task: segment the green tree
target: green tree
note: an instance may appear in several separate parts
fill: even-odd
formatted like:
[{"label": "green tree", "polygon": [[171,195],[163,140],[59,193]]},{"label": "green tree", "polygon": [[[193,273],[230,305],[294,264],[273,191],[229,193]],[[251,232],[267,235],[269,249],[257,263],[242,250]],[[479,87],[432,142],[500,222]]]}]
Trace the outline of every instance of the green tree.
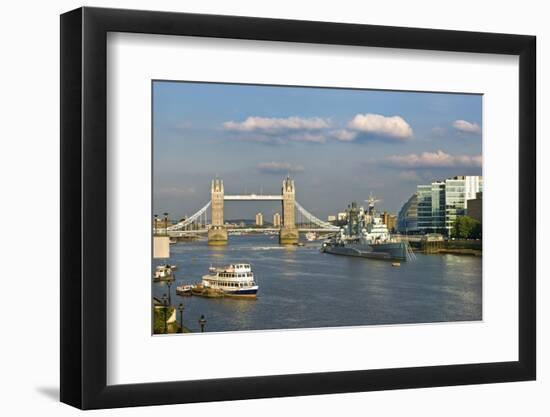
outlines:
[{"label": "green tree", "polygon": [[458,216],[453,226],[452,231],[452,235],[454,238],[465,239],[481,238],[481,223],[474,219],[468,216]]},{"label": "green tree", "polygon": [[[160,334],[164,333],[165,325],[165,320],[168,320],[173,313],[175,308],[172,306],[165,307],[157,307],[153,309],[154,313],[154,334]],[[167,327],[168,332],[170,332],[170,324],[168,324]]]},{"label": "green tree", "polygon": [[480,222],[476,221],[476,224],[474,228],[472,238],[477,239],[481,239],[482,237],[482,225]]}]

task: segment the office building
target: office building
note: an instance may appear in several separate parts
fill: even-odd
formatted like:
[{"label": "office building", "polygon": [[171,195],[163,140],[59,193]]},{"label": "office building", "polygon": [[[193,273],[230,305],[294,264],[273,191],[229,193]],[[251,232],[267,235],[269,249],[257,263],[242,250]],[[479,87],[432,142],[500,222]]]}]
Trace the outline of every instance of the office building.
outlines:
[{"label": "office building", "polygon": [[481,224],[482,220],[482,194],[484,194],[480,191],[481,192],[476,193],[476,198],[467,200],[467,215],[480,222]]},{"label": "office building", "polygon": [[483,186],[483,180],[481,176],[457,176],[443,181],[434,182],[428,185],[418,185],[416,194],[417,196],[417,227],[420,232],[425,233],[440,233],[449,236],[457,217],[466,215],[468,210],[468,200],[475,200],[477,192],[482,192]]},{"label": "office building", "polygon": [[382,222],[385,224],[390,232],[395,232],[397,223],[397,216],[391,214],[384,211],[381,215]]},{"label": "office building", "polygon": [[256,216],[255,220],[256,222],[256,226],[263,226],[263,217],[262,213],[257,213]]},{"label": "office building", "polygon": [[397,221],[397,228],[398,232],[406,234],[418,232],[418,200],[416,192],[409,199],[402,207],[398,214]]},{"label": "office building", "polygon": [[276,227],[280,227],[281,225],[281,217],[279,213],[275,213],[273,216],[273,226]]}]

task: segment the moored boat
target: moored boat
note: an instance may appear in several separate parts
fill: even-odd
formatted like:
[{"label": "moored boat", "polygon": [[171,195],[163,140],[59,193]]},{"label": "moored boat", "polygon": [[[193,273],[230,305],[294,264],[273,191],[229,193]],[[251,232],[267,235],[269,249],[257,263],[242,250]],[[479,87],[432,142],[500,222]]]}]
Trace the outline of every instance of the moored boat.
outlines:
[{"label": "moored boat", "polygon": [[211,293],[216,294],[220,293],[224,296],[239,297],[256,298],[259,287],[255,281],[253,272],[250,264],[244,263],[233,264],[223,267],[210,267],[208,274],[203,276],[200,286],[207,293]]},{"label": "moored boat", "polygon": [[161,281],[172,280],[175,274],[172,272],[178,268],[174,265],[170,265],[166,264],[167,265],[160,265],[156,267],[154,274],[154,280],[157,281]]},{"label": "moored boat", "polygon": [[176,287],[176,294],[185,296],[192,295],[192,291],[194,287],[193,285],[189,284],[185,284]]},{"label": "moored boat", "polygon": [[321,248],[321,252],[330,254],[387,260],[406,260],[412,258],[411,250],[406,242],[394,239],[389,232],[387,227],[379,216],[375,215],[374,204],[375,199],[371,197],[369,200],[369,209],[365,212],[362,208],[358,208],[356,203],[352,203],[347,212],[347,224],[341,229],[339,234],[323,242]]}]

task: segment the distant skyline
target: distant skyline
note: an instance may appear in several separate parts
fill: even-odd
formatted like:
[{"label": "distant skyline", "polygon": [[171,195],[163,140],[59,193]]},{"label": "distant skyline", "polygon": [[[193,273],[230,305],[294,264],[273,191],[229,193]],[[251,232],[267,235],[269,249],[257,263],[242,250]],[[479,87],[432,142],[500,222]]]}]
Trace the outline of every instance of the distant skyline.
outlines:
[{"label": "distant skyline", "polygon": [[[216,176],[223,178],[226,194],[260,193],[279,194],[284,176],[289,175],[295,180],[297,201],[309,211],[321,219],[344,210],[351,200],[363,204],[371,192],[381,200],[376,208],[396,213],[415,191],[417,185],[460,175],[482,175],[482,95],[295,87],[155,81],[153,85],[153,208],[156,213],[169,212],[171,217],[178,218],[193,214],[210,199],[210,181]],[[271,221],[272,214],[282,209],[276,202],[227,202],[225,219],[240,218],[254,219],[256,212],[262,212],[266,221]]]}]

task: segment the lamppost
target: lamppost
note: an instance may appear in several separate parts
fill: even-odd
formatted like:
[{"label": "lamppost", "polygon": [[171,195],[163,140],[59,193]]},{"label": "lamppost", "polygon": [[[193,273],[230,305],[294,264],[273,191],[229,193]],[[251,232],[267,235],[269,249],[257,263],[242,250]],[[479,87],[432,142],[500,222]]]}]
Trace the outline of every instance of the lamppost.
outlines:
[{"label": "lamppost", "polygon": [[168,302],[171,306],[171,293],[172,277],[168,277],[170,278],[166,281],[166,283],[168,287]]},{"label": "lamppost", "polygon": [[164,334],[167,334],[167,296],[165,293],[162,298],[163,303],[164,321]]},{"label": "lamppost", "polygon": [[168,235],[167,226],[168,228],[168,214],[170,213],[165,212],[163,213],[164,217],[164,221],[165,235]]},{"label": "lamppost", "polygon": [[178,308],[180,315],[180,325],[181,333],[183,333],[183,321],[182,316],[183,318],[183,312],[185,308],[183,304],[181,303],[180,303]]},{"label": "lamppost", "polygon": [[154,214],[154,235],[158,235],[158,231],[157,227],[158,223],[158,215],[156,214]]},{"label": "lamppost", "polygon": [[201,332],[204,332],[204,329],[207,321],[204,315],[201,315],[198,321],[201,328]]}]

